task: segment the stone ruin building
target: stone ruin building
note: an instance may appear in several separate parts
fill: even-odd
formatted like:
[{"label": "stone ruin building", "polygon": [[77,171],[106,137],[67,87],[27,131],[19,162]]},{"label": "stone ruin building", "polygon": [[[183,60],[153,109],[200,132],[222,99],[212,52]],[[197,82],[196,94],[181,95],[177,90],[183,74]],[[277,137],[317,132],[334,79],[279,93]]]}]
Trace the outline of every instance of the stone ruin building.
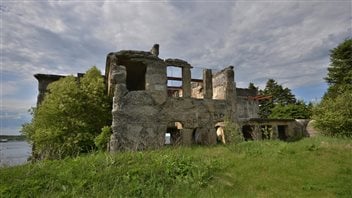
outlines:
[{"label": "stone ruin building", "polygon": [[[192,79],[191,75],[192,65],[184,60],[176,59],[162,59],[158,57],[159,51],[159,45],[155,44],[150,52],[126,50],[107,54],[105,73],[104,77],[108,94],[113,95],[112,122],[112,133],[109,145],[109,151],[154,149],[164,147],[166,134],[170,136],[169,143],[173,145],[186,145],[199,144],[210,145],[217,144],[216,127],[224,127],[225,118],[239,125],[246,140],[275,139],[292,140],[303,136],[306,122],[289,119],[262,119],[258,118],[259,103],[256,99],[257,91],[252,89],[236,88],[234,66],[229,66],[220,71],[213,73],[211,69],[203,69],[203,79]],[[39,83],[38,105],[42,100],[48,84],[65,76],[42,74],[34,74]],[[176,67],[181,69],[182,77],[167,76],[167,67]],[[177,81],[182,82],[182,86],[170,86],[167,81]],[[77,74],[78,79],[84,74]]]}]

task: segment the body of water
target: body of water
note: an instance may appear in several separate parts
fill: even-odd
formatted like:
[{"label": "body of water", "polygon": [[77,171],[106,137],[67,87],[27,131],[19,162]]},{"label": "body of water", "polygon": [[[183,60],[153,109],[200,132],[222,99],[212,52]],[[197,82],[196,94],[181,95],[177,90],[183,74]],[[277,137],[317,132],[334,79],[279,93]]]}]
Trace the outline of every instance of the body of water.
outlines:
[{"label": "body of water", "polygon": [[7,142],[0,142],[0,167],[7,166],[12,166],[26,163],[29,156],[31,156],[31,146],[28,142],[24,141],[9,141]]}]

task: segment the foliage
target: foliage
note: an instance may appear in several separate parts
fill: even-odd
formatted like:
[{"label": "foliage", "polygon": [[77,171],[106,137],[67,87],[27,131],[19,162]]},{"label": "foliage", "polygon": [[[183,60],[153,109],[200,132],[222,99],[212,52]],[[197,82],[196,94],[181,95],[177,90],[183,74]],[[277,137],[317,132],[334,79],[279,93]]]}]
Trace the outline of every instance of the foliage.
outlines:
[{"label": "foliage", "polygon": [[107,145],[109,141],[111,133],[111,127],[109,126],[105,126],[101,129],[101,133],[96,137],[94,141],[96,146],[99,150],[103,151],[107,150]]},{"label": "foliage", "polygon": [[328,97],[323,99],[320,104],[315,107],[313,119],[316,120],[316,127],[320,130],[322,134],[334,136],[345,136],[352,137],[352,89],[347,89],[342,93],[338,95],[334,98]]},{"label": "foliage", "polygon": [[328,74],[325,79],[329,85],[328,91],[325,94],[321,102],[314,110],[314,118],[316,121],[316,126],[324,135],[341,136],[339,135],[352,137],[352,104],[351,100],[352,96],[352,39],[347,39],[331,51],[330,58],[331,62],[328,70]]},{"label": "foliage", "polygon": [[[295,96],[291,92],[290,88],[285,88],[277,83],[274,79],[269,79],[266,84],[265,90],[259,90],[259,94],[263,96],[271,96],[271,99],[262,100],[260,101],[259,114],[261,118],[279,118],[306,119],[310,118],[311,114],[312,105],[308,103],[308,105],[301,101],[296,100]],[[255,87],[254,85],[251,87]]]},{"label": "foliage", "polygon": [[266,84],[266,87],[260,92],[263,96],[264,95],[272,96],[272,103],[275,104],[279,104],[283,105],[290,104],[294,104],[296,101],[295,96],[292,94],[290,89],[289,88],[285,88],[281,85],[280,85],[273,79],[269,79]]},{"label": "foliage", "polygon": [[339,85],[352,84],[352,39],[350,38],[351,39],[347,39],[338,46],[330,51],[331,52],[330,56],[330,60],[331,62],[329,67],[328,68],[328,73],[326,78],[325,79],[330,86]]},{"label": "foliage", "polygon": [[58,161],[45,161],[14,167],[0,168],[0,197],[132,197],[231,197],[235,195],[239,197],[298,197],[349,197],[352,193],[352,172],[351,139],[320,137],[314,137],[291,143],[279,141],[256,141],[244,142],[234,145],[207,147],[182,147],[140,152],[125,152],[113,154],[101,153],[94,153]]},{"label": "foliage", "polygon": [[296,102],[295,97],[291,92],[291,90],[287,88],[284,88],[280,85],[273,79],[269,79],[266,84],[266,86],[264,90],[260,90],[258,94],[266,96],[270,96],[273,98],[266,100],[264,100],[260,101],[259,114],[261,118],[268,118],[272,112],[272,110],[275,106],[276,105],[283,105],[292,104]]},{"label": "foliage", "polygon": [[284,105],[280,104],[274,106],[274,108],[270,111],[272,111],[270,115],[269,114],[269,118],[291,119],[306,119],[311,117],[312,113],[312,108],[313,106],[310,102],[308,105],[306,104],[302,101],[298,101],[297,103]]},{"label": "foliage", "polygon": [[104,82],[99,70],[93,66],[78,82],[74,76],[69,76],[52,83],[48,87],[48,93],[38,108],[33,111],[33,117],[32,122],[24,125],[21,131],[32,141],[34,153],[36,158],[54,158],[56,159],[76,155],[82,152],[87,152],[94,148],[94,138],[98,135],[101,128],[109,123],[111,118],[110,111],[110,105],[109,98],[106,96]]},{"label": "foliage", "polygon": [[253,89],[258,90],[258,87],[255,86],[254,83],[250,82],[248,86],[248,89]]},{"label": "foliage", "polygon": [[228,118],[225,118],[224,126],[224,130],[226,142],[228,144],[237,144],[244,141],[244,139],[241,131],[237,123],[234,122]]}]

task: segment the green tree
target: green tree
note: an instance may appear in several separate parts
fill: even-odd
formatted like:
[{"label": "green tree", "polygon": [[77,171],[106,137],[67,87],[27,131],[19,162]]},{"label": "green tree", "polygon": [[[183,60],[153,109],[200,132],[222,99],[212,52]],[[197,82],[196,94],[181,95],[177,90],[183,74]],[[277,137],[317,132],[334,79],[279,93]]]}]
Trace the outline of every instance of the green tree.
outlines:
[{"label": "green tree", "polygon": [[325,79],[329,86],[328,90],[324,97],[335,97],[340,94],[346,89],[352,89],[352,39],[347,39],[335,48],[330,51],[330,60],[331,62],[328,68],[328,73]]},{"label": "green tree", "polygon": [[72,156],[83,152],[87,152],[95,148],[94,142],[94,138],[99,134],[102,127],[109,124],[111,119],[110,106],[110,101],[108,97],[105,93],[105,89],[104,82],[99,70],[93,66],[78,82],[75,77],[69,76],[52,83],[48,87],[49,92],[45,97],[42,103],[34,112],[32,122],[23,126],[22,131],[33,142],[34,148],[34,155],[43,158],[56,159],[68,156]]},{"label": "green tree", "polygon": [[336,136],[343,136],[352,137],[352,89],[349,89],[333,98],[331,97],[324,98],[319,105],[314,108],[314,112],[313,119],[316,120],[316,127],[320,130],[323,135]]},{"label": "green tree", "polygon": [[352,39],[346,39],[345,41],[335,48],[331,50],[330,59],[331,62],[328,68],[328,73],[326,78],[325,79],[330,86],[335,85],[339,85],[352,84]]},{"label": "green tree", "polygon": [[248,89],[253,89],[258,90],[258,87],[255,86],[254,83],[250,82],[248,86]]},{"label": "green tree", "polygon": [[313,117],[316,121],[316,127],[319,128],[322,133],[326,135],[339,135],[352,137],[352,104],[351,100],[352,96],[352,39],[346,39],[346,40],[330,51],[330,65],[328,68],[328,73],[325,79],[329,85],[329,87],[320,104],[319,104],[314,108]]},{"label": "green tree", "polygon": [[307,119],[311,117],[312,113],[312,104],[305,104],[303,101],[299,101],[293,104],[282,105],[282,104],[275,105],[275,106],[272,110],[271,115],[270,113],[269,118],[291,119]]},{"label": "green tree", "polygon": [[271,99],[262,100],[260,101],[259,114],[261,118],[268,118],[272,112],[272,109],[277,105],[282,105],[295,104],[296,102],[295,96],[292,94],[290,89],[288,88],[283,88],[281,84],[280,86],[274,79],[269,79],[266,84],[266,86],[264,89],[259,91],[259,94],[263,96],[271,96]]}]

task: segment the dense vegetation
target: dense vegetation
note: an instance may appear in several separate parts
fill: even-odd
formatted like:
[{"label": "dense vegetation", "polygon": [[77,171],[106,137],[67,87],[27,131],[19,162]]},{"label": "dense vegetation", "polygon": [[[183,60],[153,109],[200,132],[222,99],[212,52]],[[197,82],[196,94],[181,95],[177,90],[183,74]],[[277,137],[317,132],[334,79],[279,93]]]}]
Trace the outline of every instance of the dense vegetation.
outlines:
[{"label": "dense vegetation", "polygon": [[331,50],[330,59],[331,63],[328,69],[328,74],[325,79],[329,85],[328,91],[325,94],[321,102],[314,110],[314,118],[316,121],[316,125],[324,135],[339,136],[345,136],[352,137],[352,39],[347,39],[335,48]]},{"label": "dense vegetation", "polygon": [[168,148],[154,151],[117,153],[115,154],[97,153],[56,161],[41,161],[36,163],[0,169],[0,197],[352,197],[352,139],[345,139],[322,137],[315,137],[291,143],[276,141],[259,141],[243,142],[236,145],[205,147],[190,147]]},{"label": "dense vegetation", "polygon": [[78,154],[90,151],[95,149],[94,139],[98,136],[103,126],[111,125],[111,106],[110,101],[105,91],[104,79],[99,71],[95,66],[85,73],[83,77],[79,79],[72,76],[65,77],[53,83],[48,86],[48,92],[43,101],[38,108],[33,110],[33,118],[31,122],[24,125],[22,131],[33,144],[34,158],[38,158],[59,159],[68,156],[74,156]]},{"label": "dense vegetation", "polygon": [[249,84],[248,89],[254,89],[258,90],[260,96],[266,97],[266,99],[260,100],[259,113],[260,118],[269,118],[292,119],[309,119],[312,114],[312,109],[313,105],[311,103],[307,104],[301,100],[297,100],[294,95],[289,88],[285,88],[273,79],[269,79],[266,84],[265,89],[261,90],[252,83]]}]

